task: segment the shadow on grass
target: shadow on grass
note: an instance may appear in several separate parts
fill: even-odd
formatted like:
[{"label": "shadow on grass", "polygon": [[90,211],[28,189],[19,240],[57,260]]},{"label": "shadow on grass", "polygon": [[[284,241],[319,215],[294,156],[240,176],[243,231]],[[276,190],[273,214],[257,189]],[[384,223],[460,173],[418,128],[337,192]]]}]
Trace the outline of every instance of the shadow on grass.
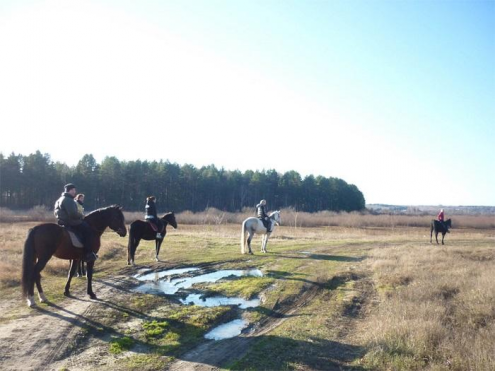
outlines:
[{"label": "shadow on grass", "polygon": [[257,339],[251,350],[240,360],[229,365],[232,370],[246,370],[244,369],[265,370],[310,369],[315,370],[364,370],[361,366],[349,366],[347,365],[363,356],[365,352],[364,348],[330,340],[315,338],[306,341],[270,335],[266,335]]},{"label": "shadow on grass", "polygon": [[[365,352],[364,348],[331,340],[312,338],[305,340],[297,340],[285,337],[270,335],[262,335],[257,337],[238,337],[217,342],[202,344],[200,352],[196,351],[178,356],[179,360],[207,365],[215,369],[220,368],[225,368],[233,370],[288,370],[292,369],[331,370],[353,370],[360,371],[365,369],[359,366],[348,366],[354,361],[361,358]],[[189,369],[193,369],[193,364],[184,364]]]},{"label": "shadow on grass", "polygon": [[366,257],[354,257],[337,255],[315,254],[310,253],[306,254],[304,253],[300,253],[299,252],[300,256],[292,255],[287,255],[277,254],[278,257],[290,259],[308,259],[321,260],[341,262],[358,262],[363,261]]},{"label": "shadow on grass", "polygon": [[[80,348],[92,338],[96,338],[108,344],[111,351],[110,345],[127,339],[129,346],[125,348],[139,354],[157,354],[163,356],[174,356],[189,350],[204,341],[203,335],[207,330],[203,327],[189,324],[179,319],[173,319],[165,316],[161,317],[151,316],[110,300],[94,300],[95,304],[110,308],[117,312],[117,316],[135,317],[144,320],[143,324],[154,322],[156,327],[164,322],[164,330],[157,335],[146,336],[144,329],[140,334],[130,335],[115,329],[113,324],[108,324],[85,315],[77,314],[59,305],[52,303],[47,303],[47,309],[38,306],[34,308],[38,313],[55,318],[59,321],[64,321],[75,327],[79,327],[83,332],[84,336],[77,336],[75,340],[77,346],[74,348]],[[235,315],[235,311],[229,311],[224,315],[217,318],[206,326],[212,327],[229,320]],[[177,341],[171,344],[161,340],[172,333]],[[58,355],[58,359],[64,359],[73,348],[67,348]],[[72,331],[69,326],[68,331]]]}]

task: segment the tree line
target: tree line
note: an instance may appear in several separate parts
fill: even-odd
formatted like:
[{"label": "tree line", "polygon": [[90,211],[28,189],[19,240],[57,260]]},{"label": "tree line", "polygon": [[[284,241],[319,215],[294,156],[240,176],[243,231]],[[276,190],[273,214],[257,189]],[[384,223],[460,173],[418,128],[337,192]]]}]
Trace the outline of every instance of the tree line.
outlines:
[{"label": "tree line", "polygon": [[107,157],[99,164],[91,154],[85,154],[75,166],[52,161],[49,155],[38,152],[26,156],[13,153],[6,157],[0,152],[0,206],[15,209],[23,209],[41,205],[52,207],[63,190],[63,185],[70,182],[76,184],[78,192],[86,194],[85,209],[90,210],[112,204],[118,204],[130,211],[138,211],[144,208],[145,198],[150,195],[156,195],[158,210],[193,211],[202,211],[206,208],[213,207],[221,210],[235,212],[247,207],[254,207],[263,198],[267,200],[270,210],[291,207],[301,211],[312,212],[325,210],[336,211],[353,211],[365,209],[365,198],[356,186],[338,178],[309,175],[303,178],[297,171],[289,171],[282,174],[274,170],[252,171],[227,170],[210,165],[198,168],[189,164],[181,165],[167,161],[121,161],[115,157]]}]

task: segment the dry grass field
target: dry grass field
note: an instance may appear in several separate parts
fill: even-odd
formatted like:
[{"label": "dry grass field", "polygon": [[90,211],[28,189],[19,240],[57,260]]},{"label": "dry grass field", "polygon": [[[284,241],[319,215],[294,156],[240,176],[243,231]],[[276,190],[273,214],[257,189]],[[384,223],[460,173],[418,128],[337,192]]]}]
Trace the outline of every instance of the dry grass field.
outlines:
[{"label": "dry grass field", "polygon": [[[97,263],[97,289],[113,279],[112,297],[101,302],[84,301],[89,308],[78,315],[75,300],[63,298],[62,294],[68,263],[54,258],[43,272],[45,291],[53,305],[41,305],[42,311],[27,309],[20,297],[19,278],[23,244],[27,231],[35,222],[0,223],[0,334],[10,327],[19,326],[19,333],[30,321],[50,319],[55,324],[66,322],[60,314],[50,315],[52,311],[72,310],[79,321],[66,323],[69,328],[76,328],[66,342],[73,345],[49,360],[49,367],[56,369],[188,369],[193,364],[199,369],[349,370],[495,370],[495,233],[493,217],[478,217],[477,221],[483,220],[482,229],[455,228],[446,237],[444,246],[429,243],[429,225],[404,227],[397,222],[392,226],[381,226],[379,220],[364,228],[341,226],[306,228],[297,223],[290,224],[286,215],[286,226],[276,229],[268,245],[269,254],[259,254],[259,239],[255,240],[255,256],[240,255],[239,226],[222,222],[200,225],[185,225],[178,216],[179,229],[169,231],[161,252],[162,263],[153,262],[153,243],[145,243],[137,250],[137,268],[125,267],[127,241],[110,232],[105,233],[100,258]],[[210,291],[262,298],[262,305],[242,315],[252,324],[251,332],[237,338],[215,342],[203,340],[203,335],[210,328],[235,315],[235,309],[181,306],[169,298],[129,292],[129,287],[137,284],[130,277],[142,268],[154,270],[186,266],[199,266],[229,268],[259,268],[265,276],[259,279],[224,281],[207,287]],[[0,342],[7,350],[0,358],[1,369],[13,369],[20,364],[14,358],[29,362],[29,346],[9,349],[7,335]],[[83,299],[84,279],[73,282],[75,295]],[[464,219],[464,227],[473,220]]]}]

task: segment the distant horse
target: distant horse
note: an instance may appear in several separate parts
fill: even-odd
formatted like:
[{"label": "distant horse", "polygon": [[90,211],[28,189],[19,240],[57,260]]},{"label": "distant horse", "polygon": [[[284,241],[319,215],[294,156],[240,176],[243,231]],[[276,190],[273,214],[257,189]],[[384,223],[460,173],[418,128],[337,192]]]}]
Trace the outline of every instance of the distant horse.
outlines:
[{"label": "distant horse", "polygon": [[430,239],[430,243],[432,243],[432,238],[433,232],[434,230],[437,244],[439,243],[438,240],[438,233],[442,233],[442,245],[444,245],[444,238],[446,233],[448,233],[448,229],[451,228],[451,219],[447,219],[443,225],[440,221],[436,220],[432,220],[431,222]]},{"label": "distant horse", "polygon": [[155,260],[159,261],[158,257],[161,245],[166,234],[166,228],[169,223],[175,230],[177,228],[177,224],[174,212],[169,212],[159,219],[163,225],[163,231],[160,231],[162,238],[156,238],[156,233],[148,222],[140,220],[137,220],[131,223],[129,231],[128,253],[127,260],[127,265],[135,265],[134,260],[136,250],[141,240],[141,239],[148,240],[155,240],[155,245],[156,251]]},{"label": "distant horse", "polygon": [[[268,233],[266,228],[263,223],[259,218],[253,217],[248,218],[242,222],[241,241],[241,253],[244,254],[246,253],[245,244],[246,246],[246,236],[247,240],[248,250],[249,254],[253,254],[251,247],[251,241],[255,233],[261,234],[263,235],[262,239],[261,252],[265,253],[267,252],[266,248],[267,242],[269,237],[273,231],[276,225],[280,225],[281,222],[280,211],[274,211],[269,215],[269,219],[271,232]],[[246,234],[249,234],[248,238]]]},{"label": "distant horse", "polygon": [[[53,223],[44,223],[30,229],[24,247],[22,273],[22,289],[23,295],[27,300],[27,304],[31,307],[35,305],[34,298],[34,283],[37,286],[40,302],[47,302],[41,286],[41,272],[52,256],[67,260],[72,260],[69,276],[65,288],[64,295],[70,296],[70,283],[80,260],[83,256],[83,249],[74,247],[68,232],[65,228]],[[91,248],[95,254],[99,251],[101,236],[107,227],[111,229],[124,238],[127,232],[121,206],[114,205],[96,210],[87,215],[84,219],[93,230],[94,235]],[[94,262],[87,262],[87,294],[93,299],[97,299],[92,289],[92,279]]]}]

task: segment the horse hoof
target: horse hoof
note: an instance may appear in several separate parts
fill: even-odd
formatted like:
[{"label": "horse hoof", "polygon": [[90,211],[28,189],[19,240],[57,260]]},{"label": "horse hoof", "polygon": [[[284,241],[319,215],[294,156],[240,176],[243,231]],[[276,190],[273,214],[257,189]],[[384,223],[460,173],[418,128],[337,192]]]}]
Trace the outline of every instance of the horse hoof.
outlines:
[{"label": "horse hoof", "polygon": [[31,307],[36,307],[36,304],[34,300],[34,296],[33,298],[32,296],[27,298],[27,303],[28,307],[33,308]]},{"label": "horse hoof", "polygon": [[97,296],[93,293],[88,295],[90,296],[90,298],[94,300],[98,299],[97,298]]},{"label": "horse hoof", "polygon": [[64,294],[64,296],[69,297],[71,297],[71,295],[69,291],[65,291]]},{"label": "horse hoof", "polygon": [[48,300],[44,294],[45,293],[39,293],[39,299],[41,303],[47,303],[48,301]]},{"label": "horse hoof", "polygon": [[160,262],[159,258],[155,258],[156,263],[157,262]]}]

